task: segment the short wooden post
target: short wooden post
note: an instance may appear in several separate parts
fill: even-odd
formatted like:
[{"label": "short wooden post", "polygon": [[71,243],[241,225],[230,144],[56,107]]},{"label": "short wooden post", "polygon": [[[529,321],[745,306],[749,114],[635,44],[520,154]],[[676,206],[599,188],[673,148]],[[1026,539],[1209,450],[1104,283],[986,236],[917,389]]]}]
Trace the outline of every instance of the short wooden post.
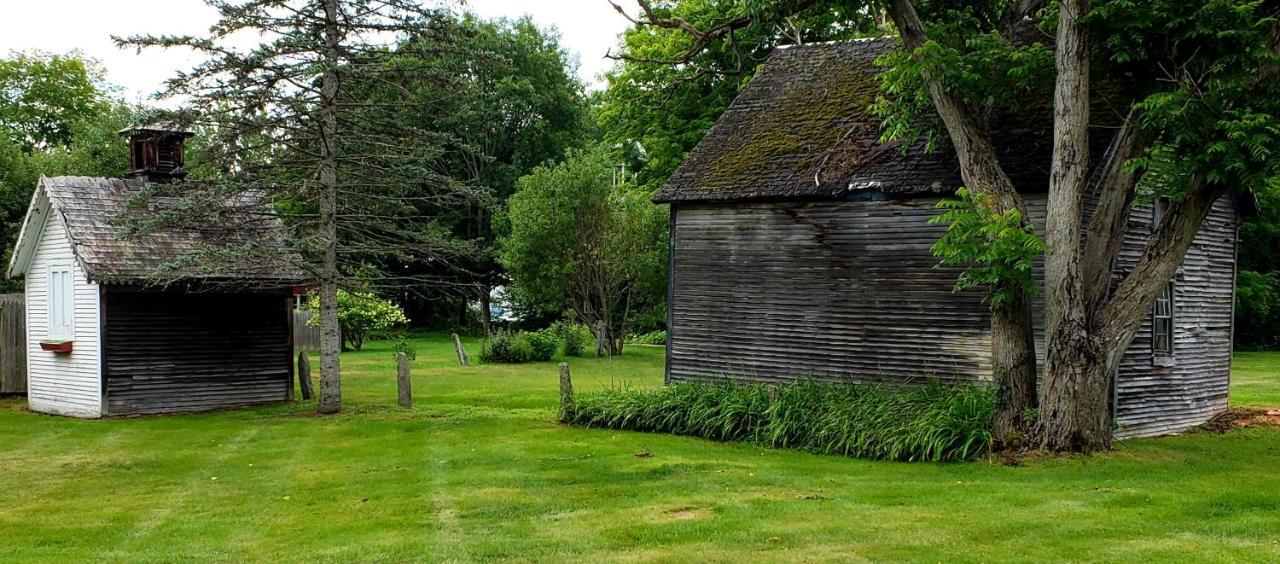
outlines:
[{"label": "short wooden post", "polygon": [[559,363],[559,370],[560,396],[560,403],[559,418],[562,422],[566,420],[573,405],[573,390],[570,371],[568,363]]},{"label": "short wooden post", "polygon": [[300,387],[302,400],[309,400],[313,398],[313,394],[309,359],[306,352],[298,352],[297,375]]},{"label": "short wooden post", "polygon": [[396,354],[397,370],[398,403],[401,407],[412,408],[412,397],[410,373],[410,360],[407,354],[402,352]]},{"label": "short wooden post", "polygon": [[469,366],[469,358],[463,347],[461,340],[458,334],[454,333],[452,336],[460,365],[461,366]]}]

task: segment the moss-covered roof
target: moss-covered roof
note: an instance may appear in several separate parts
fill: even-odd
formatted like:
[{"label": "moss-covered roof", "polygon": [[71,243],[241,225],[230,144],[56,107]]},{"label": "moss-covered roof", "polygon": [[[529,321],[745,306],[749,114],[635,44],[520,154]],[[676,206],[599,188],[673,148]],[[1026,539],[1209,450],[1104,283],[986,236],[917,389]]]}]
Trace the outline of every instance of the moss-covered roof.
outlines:
[{"label": "moss-covered roof", "polygon": [[[656,202],[732,201],[794,199],[839,199],[854,191],[872,190],[890,193],[946,193],[961,185],[959,166],[950,145],[943,138],[934,152],[925,152],[922,140],[903,152],[900,147],[880,144],[881,120],[869,110],[878,93],[878,71],[874,59],[899,45],[896,38],[881,38],[782,48],[775,51],[748,85],[655,196]],[[996,140],[1006,169],[1017,186],[1031,190],[1046,188],[1051,120],[1027,119],[1033,126],[1006,120],[997,126]]]}]

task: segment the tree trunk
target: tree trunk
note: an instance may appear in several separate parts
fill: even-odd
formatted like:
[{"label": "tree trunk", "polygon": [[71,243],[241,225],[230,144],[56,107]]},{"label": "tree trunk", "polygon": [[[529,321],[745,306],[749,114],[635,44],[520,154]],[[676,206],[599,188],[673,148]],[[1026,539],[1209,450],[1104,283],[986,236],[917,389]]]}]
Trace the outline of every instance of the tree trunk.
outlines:
[{"label": "tree trunk", "polygon": [[1046,293],[1045,318],[1046,349],[1045,376],[1040,399],[1040,418],[1037,429],[1040,446],[1049,450],[1086,452],[1108,448],[1111,442],[1108,415],[1110,380],[1105,367],[1105,352],[1087,313],[1081,259],[1083,207],[1088,178],[1089,70],[1088,34],[1080,19],[1089,11],[1088,0],[1063,0],[1061,9],[1056,46],[1056,81],[1054,105],[1054,138],[1046,221],[1045,283]]},{"label": "tree trunk", "polygon": [[480,321],[483,334],[487,336],[491,334],[491,313],[490,290],[489,285],[485,284],[480,286]]},{"label": "tree trunk", "polygon": [[992,430],[996,443],[1006,448],[1017,448],[1027,442],[1029,426],[1026,414],[1037,405],[1036,374],[1033,322],[1027,296],[1021,293],[1013,295],[1009,304],[993,309],[991,322],[994,377],[997,390],[997,411]]},{"label": "tree trunk", "polygon": [[326,0],[324,4],[325,12],[326,69],[322,78],[320,120],[321,136],[320,140],[321,162],[319,174],[319,236],[323,254],[320,272],[320,377],[321,390],[318,412],[328,414],[341,410],[341,393],[339,353],[342,345],[339,326],[337,296],[339,277],[337,261],[337,165],[336,143],[338,79],[337,75],[339,34],[338,27],[337,0]]}]

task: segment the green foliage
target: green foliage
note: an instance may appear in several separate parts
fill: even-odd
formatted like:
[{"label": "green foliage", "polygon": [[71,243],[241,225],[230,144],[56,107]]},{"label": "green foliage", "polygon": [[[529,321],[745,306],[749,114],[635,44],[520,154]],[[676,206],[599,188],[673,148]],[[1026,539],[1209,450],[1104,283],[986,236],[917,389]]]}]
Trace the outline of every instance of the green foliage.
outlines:
[{"label": "green foliage", "polygon": [[482,362],[494,364],[502,363],[515,364],[529,362],[534,356],[533,348],[527,337],[527,333],[499,330],[488,337],[482,344],[480,352],[480,358]]},{"label": "green foliage", "polygon": [[416,348],[410,340],[404,335],[398,335],[394,341],[393,348],[395,353],[392,357],[397,357],[403,354],[411,361],[416,360],[417,356],[417,352]]},{"label": "green foliage", "polygon": [[562,342],[559,336],[551,329],[544,329],[544,330],[526,333],[525,336],[531,348],[532,353],[530,357],[531,361],[548,361],[552,359],[561,348]]},{"label": "green foliage", "polygon": [[599,147],[586,151],[572,151],[564,163],[540,167],[520,181],[517,193],[511,197],[500,243],[500,258],[513,280],[513,296],[523,308],[552,314],[568,310],[588,325],[604,323],[613,335],[620,335],[630,312],[647,304],[660,303],[665,297],[666,239],[666,210],[651,203],[649,193],[624,185],[612,186],[612,163],[606,151]]},{"label": "green foliage", "polygon": [[[404,326],[409,322],[403,310],[393,302],[381,298],[370,292],[339,290],[337,295],[338,301],[338,318],[344,344],[355,350],[361,350],[366,339],[370,337],[377,338],[385,335],[390,330]],[[307,303],[307,308],[316,313],[309,322],[315,325],[319,324],[319,296],[313,292]]]},{"label": "green foliage", "polygon": [[986,288],[991,307],[1000,307],[1020,291],[1035,296],[1040,288],[1033,272],[1034,260],[1044,252],[1044,242],[1034,232],[1034,226],[1024,225],[1020,213],[1015,210],[998,213],[985,203],[985,198],[962,187],[957,192],[957,198],[940,200],[938,207],[946,211],[930,219],[930,224],[947,224],[947,231],[931,248],[934,255],[939,258],[939,266],[964,266],[965,270],[960,274],[955,285],[956,292],[975,287]]},{"label": "green foliage", "polygon": [[563,340],[556,328],[552,327],[539,331],[518,331],[500,330],[487,337],[481,346],[480,359],[486,363],[499,363],[516,364],[528,362],[545,362],[551,360],[562,347]]},{"label": "green foliage", "polygon": [[[121,176],[128,166],[127,146],[116,132],[130,123],[133,112],[128,106],[111,99],[112,89],[102,81],[102,72],[94,61],[74,55],[15,54],[0,60],[0,242],[5,260],[11,253],[37,180],[42,175]],[[0,291],[21,291],[22,281],[0,280]]]},{"label": "green foliage", "polygon": [[582,356],[586,348],[592,341],[593,337],[589,328],[582,324],[562,321],[555,324],[552,328],[563,343],[563,351],[565,356],[576,357]]},{"label": "green foliage", "polygon": [[1054,73],[1054,50],[1039,42],[1016,46],[994,32],[976,33],[979,21],[960,12],[948,12],[949,18],[930,26],[931,40],[915,52],[896,50],[881,57],[876,63],[885,69],[880,76],[881,93],[872,108],[873,112],[884,119],[882,138],[885,142],[904,140],[903,149],[918,137],[925,137],[931,150],[942,130],[924,79],[925,74],[942,78],[949,90],[974,107],[986,107],[998,115],[1040,113],[1046,120]]},{"label": "green foliage", "polygon": [[98,63],[77,53],[63,55],[34,53],[17,53],[0,60],[0,134],[29,152],[42,149],[71,146],[75,128],[81,123],[95,120],[110,107],[108,88],[103,78],[104,74]]},{"label": "green foliage", "polygon": [[609,87],[602,93],[597,117],[609,146],[624,146],[637,141],[647,154],[645,160],[634,163],[640,174],[639,183],[652,189],[660,186],[753,76],[757,67],[777,45],[793,44],[798,39],[813,42],[864,36],[875,32],[875,22],[868,12],[860,8],[860,2],[836,1],[815,3],[814,7],[784,19],[777,16],[783,3],[765,2],[726,2],[718,0],[681,0],[654,3],[658,17],[678,17],[703,30],[735,17],[751,16],[751,24],[734,32],[732,44],[714,41],[684,64],[675,64],[694,44],[694,38],[683,30],[633,26],[624,33],[617,55],[621,60],[605,77]]},{"label": "green foliage", "polygon": [[646,345],[664,345],[667,341],[667,332],[663,330],[656,330],[650,332],[628,335],[627,339],[630,343]]},{"label": "green foliage", "polygon": [[1259,272],[1241,269],[1238,273],[1237,281],[1235,321],[1236,325],[1234,338],[1238,348],[1247,349],[1263,349],[1280,347],[1280,275],[1274,272]]},{"label": "green foliage", "polygon": [[798,449],[818,453],[903,461],[939,461],[972,459],[991,450],[990,426],[994,415],[994,398],[990,388],[973,386],[945,386],[933,380],[922,386],[892,387],[880,385],[837,385],[800,381],[780,386],[685,383],[654,390],[610,389],[602,393],[578,397],[564,416],[569,424],[697,436],[720,441],[744,441],[768,447]]}]

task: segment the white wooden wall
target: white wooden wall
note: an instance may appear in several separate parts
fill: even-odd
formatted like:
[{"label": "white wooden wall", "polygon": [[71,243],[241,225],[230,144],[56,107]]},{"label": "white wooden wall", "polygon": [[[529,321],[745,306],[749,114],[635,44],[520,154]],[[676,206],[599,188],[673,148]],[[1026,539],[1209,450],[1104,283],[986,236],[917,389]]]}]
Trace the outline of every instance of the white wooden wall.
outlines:
[{"label": "white wooden wall", "polygon": [[[29,406],[33,411],[80,417],[99,417],[103,415],[100,351],[100,309],[98,285],[88,281],[82,268],[76,262],[60,215],[55,211],[45,224],[29,269],[25,276],[25,288],[27,308],[28,392]],[[48,327],[48,266],[59,263],[72,265],[74,285],[74,319],[73,350],[70,354],[60,354],[41,350],[40,341],[50,339]]]}]

